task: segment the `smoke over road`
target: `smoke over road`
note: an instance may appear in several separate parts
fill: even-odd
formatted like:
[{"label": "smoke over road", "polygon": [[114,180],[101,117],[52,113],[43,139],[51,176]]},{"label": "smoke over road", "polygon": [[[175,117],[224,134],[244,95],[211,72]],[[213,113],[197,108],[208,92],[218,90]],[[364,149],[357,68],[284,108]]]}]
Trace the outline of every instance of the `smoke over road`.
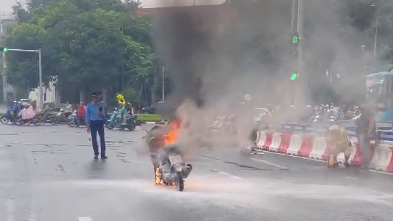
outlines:
[{"label": "smoke over road", "polygon": [[[198,6],[193,6],[193,1],[174,0],[170,1],[157,1],[157,5],[168,8],[158,11],[154,17],[154,30],[153,34],[157,45],[159,56],[165,67],[169,69],[174,86],[174,92],[165,100],[165,109],[167,114],[177,108],[184,119],[190,123],[193,136],[206,138],[206,131],[215,116],[236,114],[237,118],[235,126],[237,131],[245,132],[237,135],[227,134],[209,137],[209,142],[219,145],[229,140],[245,144],[252,124],[251,115],[240,102],[245,94],[251,94],[255,106],[263,106],[272,103],[279,105],[289,105],[293,93],[304,104],[310,103],[314,93],[308,86],[300,87],[293,89],[294,85],[289,79],[293,69],[290,40],[291,2],[286,0],[266,1],[229,1],[225,4],[205,6],[200,5],[212,3],[212,1],[196,1]],[[318,85],[327,76],[311,74],[316,71],[310,64],[319,63],[328,60],[336,63],[336,67],[345,71],[354,66],[358,66],[363,57],[367,56],[366,52],[356,59],[349,59],[355,55],[359,55],[346,38],[336,39],[337,34],[325,28],[329,24],[334,24],[336,17],[336,10],[333,6],[334,0],[323,1],[319,0],[306,4],[305,22],[310,28],[305,31],[305,35],[302,41],[308,41],[305,45],[304,62],[305,68],[299,79],[307,79]],[[330,85],[333,91],[340,95],[339,89]],[[352,87],[357,94],[361,88]],[[357,31],[350,29],[346,29],[353,34]],[[347,94],[350,92],[340,89]],[[188,4],[189,7],[180,7]],[[325,86],[321,84],[318,88]]]}]

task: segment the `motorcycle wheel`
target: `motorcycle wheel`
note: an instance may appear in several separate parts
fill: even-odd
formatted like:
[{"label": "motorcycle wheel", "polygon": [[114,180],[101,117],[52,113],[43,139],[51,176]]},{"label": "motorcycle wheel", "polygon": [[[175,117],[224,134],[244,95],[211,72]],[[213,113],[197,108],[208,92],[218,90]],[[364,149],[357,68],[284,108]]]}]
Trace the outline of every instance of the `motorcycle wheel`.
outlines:
[{"label": "motorcycle wheel", "polygon": [[131,131],[135,130],[136,126],[134,123],[128,123],[127,126],[127,128]]},{"label": "motorcycle wheel", "polygon": [[9,123],[9,119],[5,116],[1,117],[1,123],[4,124],[8,124]]},{"label": "motorcycle wheel", "polygon": [[25,122],[21,119],[17,119],[15,124],[19,126],[21,126],[25,124]]},{"label": "motorcycle wheel", "polygon": [[41,124],[41,120],[40,122],[39,118],[35,117],[32,119],[32,123],[36,126],[40,126]]},{"label": "motorcycle wheel", "polygon": [[56,116],[53,116],[50,122],[52,126],[53,125],[60,124],[60,117]]},{"label": "motorcycle wheel", "polygon": [[75,127],[75,119],[70,119],[68,123],[68,126],[73,127]]},{"label": "motorcycle wheel", "polygon": [[184,180],[181,172],[177,172],[176,177],[176,186],[178,191],[183,191],[184,189]]},{"label": "motorcycle wheel", "polygon": [[56,123],[56,116],[54,115],[48,115],[46,118],[45,122],[52,124],[50,125],[55,125]]},{"label": "motorcycle wheel", "polygon": [[53,120],[55,121],[50,121],[51,126],[52,125],[56,125],[60,123],[58,120]]},{"label": "motorcycle wheel", "polygon": [[107,122],[106,125],[107,129],[112,130],[114,128],[114,124],[110,122]]}]

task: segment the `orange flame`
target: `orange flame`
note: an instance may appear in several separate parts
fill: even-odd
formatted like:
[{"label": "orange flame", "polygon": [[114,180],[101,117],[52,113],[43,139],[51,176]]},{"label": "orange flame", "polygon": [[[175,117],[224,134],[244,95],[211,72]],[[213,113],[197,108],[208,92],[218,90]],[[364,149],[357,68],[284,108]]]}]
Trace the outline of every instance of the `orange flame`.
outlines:
[{"label": "orange flame", "polygon": [[165,144],[166,146],[174,143],[178,140],[180,125],[180,120],[176,120],[169,123],[169,129],[170,131],[166,134],[165,139]]}]

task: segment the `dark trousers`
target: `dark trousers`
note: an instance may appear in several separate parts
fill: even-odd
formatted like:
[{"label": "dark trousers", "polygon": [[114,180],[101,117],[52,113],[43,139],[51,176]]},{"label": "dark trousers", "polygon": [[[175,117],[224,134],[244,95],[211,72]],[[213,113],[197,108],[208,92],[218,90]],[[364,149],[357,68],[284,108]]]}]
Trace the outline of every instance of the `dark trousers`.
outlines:
[{"label": "dark trousers", "polygon": [[94,153],[95,155],[99,155],[97,137],[97,132],[100,138],[101,156],[106,156],[105,134],[104,131],[104,121],[91,121],[90,124],[90,130],[91,134],[92,142]]},{"label": "dark trousers", "polygon": [[83,123],[84,123],[84,120],[86,120],[82,117],[76,117],[75,119],[74,117],[75,123],[78,127]]}]

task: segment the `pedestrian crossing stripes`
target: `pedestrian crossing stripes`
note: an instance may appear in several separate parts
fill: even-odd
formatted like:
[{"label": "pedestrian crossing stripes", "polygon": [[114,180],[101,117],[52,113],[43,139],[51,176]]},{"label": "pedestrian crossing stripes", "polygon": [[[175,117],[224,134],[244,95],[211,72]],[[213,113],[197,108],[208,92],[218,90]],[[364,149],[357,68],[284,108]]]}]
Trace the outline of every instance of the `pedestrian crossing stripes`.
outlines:
[{"label": "pedestrian crossing stripes", "polygon": [[78,221],[93,221],[91,217],[78,217]]}]

